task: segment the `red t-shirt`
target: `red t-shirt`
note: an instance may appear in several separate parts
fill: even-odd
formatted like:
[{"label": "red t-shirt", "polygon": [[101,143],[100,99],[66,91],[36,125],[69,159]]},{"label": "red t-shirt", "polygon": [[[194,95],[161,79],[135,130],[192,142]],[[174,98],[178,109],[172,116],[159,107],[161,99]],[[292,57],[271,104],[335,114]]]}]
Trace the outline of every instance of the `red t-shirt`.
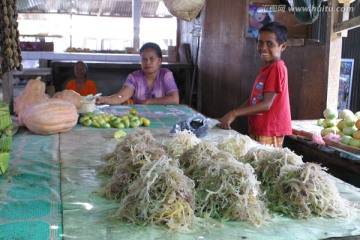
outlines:
[{"label": "red t-shirt", "polygon": [[87,79],[85,85],[81,90],[77,88],[75,81],[76,80],[73,80],[69,81],[66,85],[66,89],[69,90],[73,90],[78,93],[82,96],[86,96],[92,94],[94,95],[97,94],[97,88],[95,82],[91,80]]},{"label": "red t-shirt", "polygon": [[283,136],[292,134],[290,105],[288,87],[288,78],[287,69],[283,61],[279,60],[271,64],[272,65],[262,67],[259,72],[253,87],[250,99],[250,105],[255,105],[263,100],[264,92],[275,92],[277,93],[270,109],[271,110],[255,115],[251,115],[248,117],[249,125],[249,134],[264,136]]}]

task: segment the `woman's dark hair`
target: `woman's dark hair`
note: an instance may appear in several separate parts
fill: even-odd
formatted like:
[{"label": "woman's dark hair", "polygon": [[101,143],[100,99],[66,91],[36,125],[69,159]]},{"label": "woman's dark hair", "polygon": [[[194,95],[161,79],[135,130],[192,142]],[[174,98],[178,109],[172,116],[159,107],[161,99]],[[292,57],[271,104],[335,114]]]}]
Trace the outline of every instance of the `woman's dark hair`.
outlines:
[{"label": "woman's dark hair", "polygon": [[161,49],[158,44],[151,42],[147,42],[149,43],[145,43],[140,49],[140,54],[142,54],[142,52],[146,49],[153,49],[158,57],[161,58],[162,58],[162,53]]},{"label": "woman's dark hair", "polygon": [[287,28],[282,24],[278,22],[271,22],[259,29],[259,32],[269,32],[274,33],[280,45],[287,41]]},{"label": "woman's dark hair", "polygon": [[75,69],[75,67],[80,64],[81,64],[85,67],[84,68],[85,74],[84,72],[86,78],[87,76],[88,70],[88,66],[85,62],[81,61],[77,61],[79,62],[76,62],[74,66],[74,71]]}]

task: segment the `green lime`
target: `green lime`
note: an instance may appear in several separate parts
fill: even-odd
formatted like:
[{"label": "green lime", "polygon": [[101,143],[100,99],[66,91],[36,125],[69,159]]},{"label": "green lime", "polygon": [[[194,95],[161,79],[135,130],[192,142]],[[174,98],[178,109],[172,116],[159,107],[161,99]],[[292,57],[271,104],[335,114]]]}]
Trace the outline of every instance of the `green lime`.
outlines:
[{"label": "green lime", "polygon": [[114,138],[118,139],[126,136],[126,132],[122,130],[119,130],[114,133]]},{"label": "green lime", "polygon": [[80,124],[83,124],[84,121],[90,119],[89,116],[84,116],[80,118],[79,121]]},{"label": "green lime", "polygon": [[102,125],[106,123],[106,121],[102,118],[100,118],[97,120],[100,125]]},{"label": "green lime", "polygon": [[101,127],[97,120],[92,120],[92,126],[99,128]]},{"label": "green lime", "polygon": [[136,109],[135,108],[131,108],[133,109],[130,109],[129,113],[132,115],[136,115],[137,113]]},{"label": "green lime", "polygon": [[140,120],[139,119],[135,119],[131,121],[130,124],[131,127],[139,127],[140,125]]},{"label": "green lime", "polygon": [[87,127],[92,125],[92,120],[91,119],[87,119],[83,121],[82,125]]},{"label": "green lime", "polygon": [[149,127],[151,123],[149,119],[145,118],[143,120],[143,126],[148,127]]},{"label": "green lime", "polygon": [[123,119],[122,122],[123,123],[125,128],[129,128],[130,126],[130,121],[127,119]]},{"label": "green lime", "polygon": [[111,125],[115,128],[120,128],[118,129],[122,128],[125,128],[125,126],[123,122],[118,122],[120,123],[114,123]]},{"label": "green lime", "polygon": [[101,125],[101,128],[110,128],[111,127],[109,123],[105,123]]}]

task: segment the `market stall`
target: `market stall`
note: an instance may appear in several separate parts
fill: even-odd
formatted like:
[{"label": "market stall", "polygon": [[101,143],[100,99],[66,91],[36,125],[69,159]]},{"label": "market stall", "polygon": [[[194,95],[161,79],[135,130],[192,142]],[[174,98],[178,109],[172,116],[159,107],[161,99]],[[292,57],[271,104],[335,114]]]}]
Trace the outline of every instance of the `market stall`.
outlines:
[{"label": "market stall", "polygon": [[320,134],[323,127],[317,125],[317,120],[292,120],[293,135],[286,137],[284,145],[294,151],[298,154],[303,156],[304,161],[314,161],[319,163],[328,168],[330,173],[339,178],[358,187],[360,186],[360,178],[358,177],[360,173],[360,149],[356,147],[350,146],[340,142],[325,139],[325,145],[319,145],[312,140],[313,134]]},{"label": "market stall", "polygon": [[[205,224],[197,224],[191,229],[185,232],[174,232],[163,226],[140,226],[122,221],[114,220],[111,217],[119,206],[119,202],[115,200],[108,200],[99,196],[97,191],[109,182],[109,177],[100,175],[98,170],[105,163],[104,156],[113,152],[120,140],[113,137],[115,129],[105,129],[78,125],[69,132],[45,136],[36,135],[21,127],[13,138],[13,148],[10,166],[6,174],[0,176],[0,239],[146,239],[241,239],[245,238],[254,239],[322,239],[332,237],[356,236],[360,234],[360,216],[356,215],[348,218],[337,218],[311,217],[307,219],[296,219],[278,214],[274,214],[271,219],[259,226],[255,226],[246,222],[239,222],[231,221],[222,223],[216,220],[210,220]],[[135,105],[138,114],[145,116],[151,120],[151,126],[147,128],[159,143],[165,143],[171,140],[169,132],[173,125],[182,119],[186,119],[195,113],[192,109],[186,106],[153,106]],[[332,177],[342,197],[353,203],[360,202],[360,193],[359,189],[339,179]],[[200,140],[216,142],[223,137],[232,134],[239,134],[234,131],[228,131],[214,128]],[[109,113],[121,115],[129,112],[130,106],[115,106],[101,109]],[[129,127],[128,133],[135,130]]]},{"label": "market stall", "polygon": [[[86,61],[89,68],[88,77],[96,82],[99,92],[103,93],[103,95],[110,95],[118,92],[125,81],[129,73],[141,69],[140,61],[122,61],[118,62],[110,61]],[[166,68],[172,71],[176,80],[176,82],[180,90],[181,98],[185,104],[190,105],[191,91],[192,93],[191,84],[191,75],[193,66],[191,63],[173,62],[162,62],[161,67]],[[64,85],[68,80],[73,78],[73,67],[77,60],[53,60],[50,64],[53,70],[52,77],[56,92],[64,89]]]}]

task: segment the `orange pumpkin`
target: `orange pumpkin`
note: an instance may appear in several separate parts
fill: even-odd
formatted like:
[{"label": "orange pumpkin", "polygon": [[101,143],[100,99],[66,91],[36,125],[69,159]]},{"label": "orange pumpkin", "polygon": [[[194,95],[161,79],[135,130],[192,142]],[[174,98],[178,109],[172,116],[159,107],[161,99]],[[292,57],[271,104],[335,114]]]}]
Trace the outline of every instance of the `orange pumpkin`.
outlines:
[{"label": "orange pumpkin", "polygon": [[[29,106],[36,102],[44,102],[48,100],[48,96],[45,93],[46,86],[44,82],[42,82],[40,77],[35,78],[37,79],[30,79],[26,85],[24,92],[15,99],[15,103],[14,110],[16,115],[18,115]],[[21,127],[23,125],[21,121],[20,123]]]},{"label": "orange pumpkin", "polygon": [[35,103],[30,106],[20,114],[19,118],[31,132],[33,132],[37,134],[48,135],[54,134],[62,132],[66,132],[72,129],[77,123],[78,119],[78,114],[75,106],[71,103],[60,99],[56,99],[52,98],[45,102]]},{"label": "orange pumpkin", "polygon": [[60,92],[56,92],[53,97],[54,98],[58,98],[67,101],[71,103],[75,106],[78,111],[79,112],[81,108],[82,104],[82,96],[78,93],[72,90],[64,90]]}]

